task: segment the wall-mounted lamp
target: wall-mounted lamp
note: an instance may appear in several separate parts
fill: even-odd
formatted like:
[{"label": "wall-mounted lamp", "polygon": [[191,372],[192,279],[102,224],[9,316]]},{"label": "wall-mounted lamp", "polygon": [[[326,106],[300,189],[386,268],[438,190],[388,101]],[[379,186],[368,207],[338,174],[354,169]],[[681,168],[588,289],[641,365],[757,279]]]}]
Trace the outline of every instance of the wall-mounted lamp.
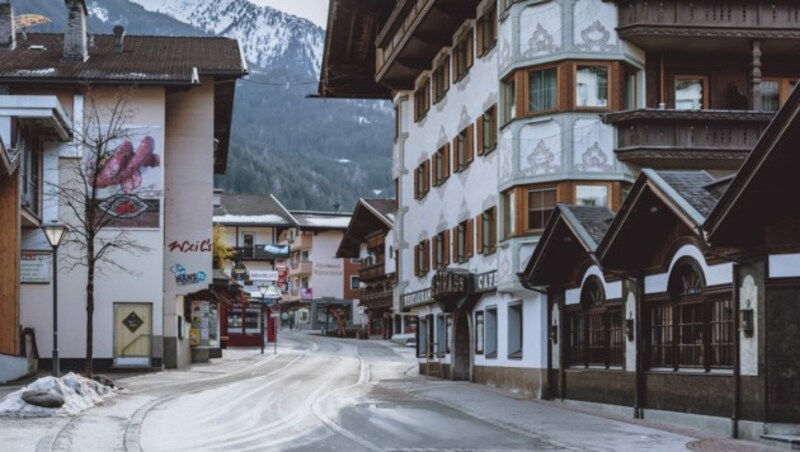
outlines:
[{"label": "wall-mounted lamp", "polygon": [[551,325],[550,328],[550,339],[554,345],[558,343],[558,325]]},{"label": "wall-mounted lamp", "polygon": [[634,318],[630,318],[625,320],[625,333],[627,337],[628,341],[633,341],[635,336],[634,335]]},{"label": "wall-mounted lamp", "polygon": [[740,330],[744,333],[745,337],[752,337],[754,332],[754,310],[751,308],[747,309],[742,309],[740,312]]}]

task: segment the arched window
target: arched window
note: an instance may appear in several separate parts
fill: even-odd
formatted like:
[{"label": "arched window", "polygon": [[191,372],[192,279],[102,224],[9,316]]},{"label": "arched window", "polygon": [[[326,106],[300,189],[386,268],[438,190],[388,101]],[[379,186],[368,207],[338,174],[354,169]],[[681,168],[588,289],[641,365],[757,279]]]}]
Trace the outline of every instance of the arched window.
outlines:
[{"label": "arched window", "polygon": [[734,324],[730,290],[708,290],[701,265],[692,258],[684,257],[675,264],[669,276],[667,296],[663,301],[658,301],[649,306],[650,336],[650,367],[678,369],[685,368],[701,369],[724,368],[732,366]]},{"label": "arched window", "polygon": [[621,367],[623,363],[623,350],[624,342],[622,330],[622,313],[621,304],[615,302],[607,306],[603,280],[596,276],[591,276],[585,280],[581,290],[580,305],[567,311],[569,333],[568,354],[571,367]]}]

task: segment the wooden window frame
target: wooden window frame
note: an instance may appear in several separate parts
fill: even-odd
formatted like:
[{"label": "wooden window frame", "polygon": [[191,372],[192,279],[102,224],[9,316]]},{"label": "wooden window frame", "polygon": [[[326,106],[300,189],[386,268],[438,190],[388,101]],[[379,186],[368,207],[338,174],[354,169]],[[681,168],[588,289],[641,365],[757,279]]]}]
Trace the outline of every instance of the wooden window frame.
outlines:
[{"label": "wooden window frame", "polygon": [[[503,112],[503,127],[519,116],[519,96],[518,77],[512,74],[512,75],[501,81],[502,92]],[[509,89],[514,90],[509,95]]]},{"label": "wooden window frame", "polygon": [[461,264],[468,262],[474,255],[474,232],[475,224],[473,219],[468,219],[455,226],[452,231],[453,241],[452,245],[453,249],[452,258],[452,262]]},{"label": "wooden window frame", "polygon": [[605,207],[609,209],[613,208],[612,207],[613,191],[614,190],[613,183],[609,182],[593,181],[576,181],[573,186],[572,204],[578,206],[582,205],[578,203],[578,187],[582,186],[599,187],[605,187],[607,191],[607,204],[604,206],[595,206],[598,207]]},{"label": "wooden window frame", "polygon": [[[562,103],[563,89],[562,84],[566,82],[562,78],[562,68],[563,64],[550,64],[546,65],[527,68],[521,71],[524,88],[521,93],[517,92],[518,100],[517,110],[520,108],[519,103],[521,100],[522,106],[523,116],[535,116],[554,113],[562,110]],[[530,74],[537,72],[546,71],[556,69],[556,74],[555,79],[556,83],[555,104],[553,108],[540,110],[530,110]]]},{"label": "wooden window frame", "polygon": [[[474,64],[475,52],[475,47],[474,28],[470,27],[457,39],[456,44],[453,48],[452,53],[452,72],[453,84],[457,84],[467,76]],[[465,60],[462,68],[462,58]]]},{"label": "wooden window frame", "polygon": [[[703,97],[702,104],[703,102],[702,110],[708,110],[710,107],[710,78],[708,75],[696,74],[673,74],[672,93],[672,108],[677,110],[677,106],[676,89],[675,85],[678,80],[695,80],[700,79],[703,83]],[[688,112],[693,110],[684,110]]]},{"label": "wooden window frame", "polygon": [[[583,285],[581,289],[581,300],[579,305],[568,307],[566,314],[567,366],[574,369],[587,368],[613,370],[623,369],[625,365],[625,338],[622,332],[624,328],[624,311],[622,302],[618,301],[609,303],[606,298],[603,283],[598,277],[592,275]],[[614,341],[615,337],[622,340],[615,346]],[[596,322],[600,322],[599,329]]]},{"label": "wooden window frame", "polygon": [[[498,29],[498,12],[497,3],[493,1],[484,9],[481,15],[476,22],[476,42],[477,56],[481,58],[491,51],[497,45]],[[486,32],[488,28],[489,32],[488,37]],[[489,38],[488,43],[486,38]]]},{"label": "wooden window frame", "polygon": [[[488,155],[496,149],[498,144],[498,112],[497,103],[488,108],[477,120],[475,128],[477,134],[476,145],[476,151],[477,155],[482,156]],[[487,137],[491,140],[488,147],[486,141]]]},{"label": "wooden window frame", "polygon": [[439,186],[445,183],[450,178],[450,145],[446,143],[446,145],[437,150],[431,158],[432,164],[432,170],[433,186]]},{"label": "wooden window frame", "polygon": [[433,103],[434,105],[441,101],[446,95],[450,88],[450,62],[451,58],[448,54],[438,63],[431,76],[433,92]]},{"label": "wooden window frame", "polygon": [[430,246],[430,239],[426,239],[419,242],[415,246],[414,272],[416,277],[424,277],[430,271],[430,254],[429,250]]},{"label": "wooden window frame", "polygon": [[[453,172],[459,173],[467,169],[474,160],[474,126],[471,124],[459,132],[459,134],[454,138],[452,147],[453,159]],[[462,144],[464,149],[464,153],[460,152]]]},{"label": "wooden window frame", "polygon": [[502,240],[507,240],[515,237],[519,233],[517,220],[518,214],[518,197],[521,195],[517,189],[510,189],[503,192],[501,196],[503,209],[503,233]]},{"label": "wooden window frame", "polygon": [[496,252],[498,244],[498,237],[497,232],[498,228],[497,207],[492,207],[479,214],[476,219],[477,231],[477,253],[483,255],[490,255]]},{"label": "wooden window frame", "polygon": [[414,93],[414,118],[415,122],[419,122],[426,117],[431,105],[430,78],[426,77],[422,83],[417,88]]},{"label": "wooden window frame", "polygon": [[[572,83],[571,83],[573,103],[573,107],[575,111],[609,111],[614,103],[614,97],[615,93],[613,87],[616,75],[614,70],[614,66],[611,62],[597,61],[576,61],[572,63]],[[601,66],[606,67],[607,71],[606,90],[606,96],[607,105],[604,107],[579,106],[577,88],[578,88],[577,77],[579,67],[594,67]]]},{"label": "wooden window frame", "polygon": [[450,229],[446,229],[433,236],[432,241],[431,252],[432,268],[437,270],[446,268],[451,262],[450,255]]},{"label": "wooden window frame", "polygon": [[762,77],[762,83],[767,81],[778,82],[779,88],[778,96],[779,104],[778,108],[780,109],[785,103],[791,93],[791,83],[800,81],[800,78],[793,77],[764,76],[766,77]]},{"label": "wooden window frame", "polygon": [[[560,198],[560,187],[557,185],[548,185],[544,186],[534,186],[524,187],[523,191],[524,195],[524,202],[523,204],[524,208],[523,229],[526,234],[541,232],[546,228],[548,220],[544,222],[542,228],[531,228],[529,222],[530,210],[530,194],[534,191],[540,192],[552,190],[555,192],[556,201],[552,208],[552,211],[558,203]],[[546,209],[540,209],[540,211],[544,211]]]},{"label": "wooden window frame", "polygon": [[426,160],[418,166],[415,170],[414,185],[415,183],[415,199],[420,200],[425,198],[430,190],[430,160]]}]

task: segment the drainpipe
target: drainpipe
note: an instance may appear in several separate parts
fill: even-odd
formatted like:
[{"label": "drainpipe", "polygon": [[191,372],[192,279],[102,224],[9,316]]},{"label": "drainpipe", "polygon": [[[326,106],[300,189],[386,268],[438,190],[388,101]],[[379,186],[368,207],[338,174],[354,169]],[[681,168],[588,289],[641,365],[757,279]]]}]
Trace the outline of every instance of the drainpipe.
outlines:
[{"label": "drainpipe", "polygon": [[[734,394],[731,433],[731,437],[735,439],[739,439],[739,421],[741,414],[741,373],[740,344],[740,327],[735,328],[734,347]],[[740,295],[739,285],[740,275],[740,268],[739,264],[733,264],[733,280],[732,301],[734,305],[734,323],[740,319],[740,305],[739,301]]]},{"label": "drainpipe", "polygon": [[551,401],[554,397],[553,378],[553,353],[552,353],[554,344],[552,334],[551,336],[552,320],[552,308],[553,310],[552,294],[547,294],[547,300],[546,333],[548,338],[547,359],[547,394],[546,398]]},{"label": "drainpipe", "polygon": [[643,315],[643,300],[645,292],[644,282],[645,278],[642,275],[635,280],[636,295],[635,300],[636,307],[635,326],[636,355],[635,364],[635,387],[634,418],[639,419],[644,419],[644,409],[646,402],[646,382],[644,372],[644,364],[643,360],[645,343],[643,335],[644,330],[642,321]]}]

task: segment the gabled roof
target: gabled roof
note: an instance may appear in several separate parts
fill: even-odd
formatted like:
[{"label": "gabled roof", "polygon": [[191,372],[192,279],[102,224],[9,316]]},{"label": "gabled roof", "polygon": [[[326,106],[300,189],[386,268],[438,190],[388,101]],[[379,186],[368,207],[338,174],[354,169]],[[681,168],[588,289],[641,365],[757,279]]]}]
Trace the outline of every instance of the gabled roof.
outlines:
[{"label": "gabled roof", "polygon": [[295,225],[296,221],[289,212],[273,195],[261,194],[236,194],[222,193],[220,197],[220,206],[215,207],[213,221],[218,224],[235,226],[242,225],[272,227],[290,227]]},{"label": "gabled roof", "polygon": [[524,285],[529,287],[546,286],[563,283],[565,278],[569,277],[567,269],[575,269],[582,259],[592,256],[614,217],[614,213],[605,207],[581,206],[558,204],[555,209],[525,269],[519,276]]},{"label": "gabled roof", "polygon": [[[616,269],[622,263],[617,260],[611,260],[609,255],[615,252],[625,250],[647,254],[645,248],[655,246],[659,235],[667,231],[669,219],[675,217],[698,235],[703,222],[717,201],[718,191],[713,189],[716,179],[704,171],[657,171],[650,169],[643,169],[605,235],[598,245],[596,255],[605,267]],[[631,261],[625,265],[634,265]]]},{"label": "gabled roof", "polygon": [[365,241],[368,236],[377,232],[387,232],[393,228],[396,209],[396,203],[394,199],[362,199],[357,203],[346,231],[338,248],[336,257],[359,258],[360,250],[360,244]]},{"label": "gabled roof", "polygon": [[800,91],[795,87],[792,93],[762,135],[753,150],[743,164],[714,209],[708,216],[704,226],[708,234],[709,242],[715,246],[745,246],[758,244],[762,239],[763,227],[787,215],[800,215],[800,205],[791,197],[800,191],[800,181],[797,175],[797,169],[800,164],[800,154],[797,147],[800,142]]},{"label": "gabled roof", "polygon": [[302,230],[346,230],[350,222],[351,214],[344,214],[337,212],[296,211],[291,211],[290,213],[296,221],[296,226]]},{"label": "gabled roof", "polygon": [[0,82],[33,82],[175,84],[191,85],[197,83],[196,76],[201,75],[238,78],[246,74],[247,70],[237,40],[219,37],[125,36],[123,53],[114,52],[115,37],[111,35],[93,35],[94,45],[89,48],[89,58],[86,62],[63,59],[64,34],[29,33],[26,40],[19,40],[14,50],[0,49]]}]

